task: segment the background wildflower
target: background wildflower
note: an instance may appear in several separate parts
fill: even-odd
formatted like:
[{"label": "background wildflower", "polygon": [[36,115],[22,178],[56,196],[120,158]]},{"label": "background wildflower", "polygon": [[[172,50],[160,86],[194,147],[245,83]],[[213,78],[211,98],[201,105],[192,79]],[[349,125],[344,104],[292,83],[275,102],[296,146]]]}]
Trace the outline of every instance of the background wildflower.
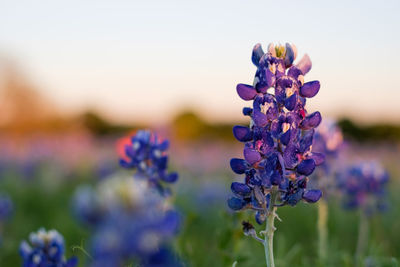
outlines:
[{"label": "background wildflower", "polygon": [[312,147],[313,151],[319,152],[324,155],[324,161],[321,165],[312,175],[311,184],[317,187],[323,192],[324,198],[318,202],[318,223],[317,223],[319,242],[318,248],[319,254],[319,259],[322,265],[326,263],[328,248],[328,231],[327,227],[328,219],[328,205],[327,201],[336,191],[336,179],[335,174],[338,170],[340,165],[340,153],[343,147],[343,136],[340,129],[332,119],[324,119],[320,125],[316,129],[313,140]]},{"label": "background wildflower", "polygon": [[54,230],[46,231],[43,227],[36,232],[32,232],[29,237],[29,242],[23,241],[20,246],[20,254],[23,260],[23,266],[29,267],[34,266],[44,266],[48,267],[53,266],[68,267],[72,267],[77,266],[77,258],[73,257],[67,260],[64,255],[65,249],[64,239],[61,234]]},{"label": "background wildflower", "polygon": [[366,161],[347,167],[345,170],[338,174],[338,186],[343,195],[343,206],[347,209],[359,209],[368,215],[371,215],[377,212],[385,210],[387,206],[387,184],[389,180],[389,176],[387,172],[378,162],[372,161]]},{"label": "background wildflower", "polygon": [[387,185],[389,180],[389,176],[387,172],[378,162],[372,161],[364,161],[350,166],[342,172],[338,174],[338,185],[343,194],[343,206],[347,209],[354,210],[358,210],[360,218],[358,238],[355,259],[356,263],[359,265],[368,243],[368,235],[369,221],[371,216],[376,213],[385,210],[387,206]]},{"label": "background wildflower", "polygon": [[168,194],[169,190],[165,188],[165,184],[177,182],[178,174],[174,172],[170,173],[167,171],[168,161],[167,150],[169,146],[169,141],[167,140],[162,141],[153,133],[149,131],[139,130],[136,134],[132,136],[130,141],[124,146],[124,153],[120,160],[120,165],[125,168],[136,170],[135,177],[147,179],[150,185],[155,187],[162,193]]},{"label": "background wildflower", "polygon": [[135,258],[142,262],[151,260],[151,255],[155,255],[162,248],[168,245],[168,241],[172,239],[179,230],[180,222],[180,216],[158,191],[148,185],[147,181],[119,174],[115,174],[99,183],[95,188],[85,187],[81,188],[76,192],[74,205],[77,213],[83,221],[90,223],[94,229],[91,244],[91,249],[93,260],[92,266],[102,266],[106,263],[110,266],[120,266]]},{"label": "background wildflower", "polygon": [[11,199],[7,194],[1,193],[0,196],[0,224],[10,218],[13,212],[14,208],[14,207],[13,203]]}]

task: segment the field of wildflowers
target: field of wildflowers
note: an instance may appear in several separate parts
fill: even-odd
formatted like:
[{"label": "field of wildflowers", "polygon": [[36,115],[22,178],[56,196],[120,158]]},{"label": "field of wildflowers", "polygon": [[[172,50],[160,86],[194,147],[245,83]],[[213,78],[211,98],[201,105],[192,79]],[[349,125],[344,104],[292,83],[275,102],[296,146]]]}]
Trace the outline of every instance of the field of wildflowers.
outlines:
[{"label": "field of wildflowers", "polygon": [[[397,192],[400,188],[400,145],[394,141],[370,142],[356,142],[343,134],[340,125],[317,111],[308,113],[308,104],[321,88],[320,81],[307,81],[305,76],[311,69],[311,59],[306,55],[297,60],[297,47],[288,43],[284,46],[270,44],[265,53],[259,43],[254,46],[251,59],[256,67],[253,85],[238,84],[236,88],[238,97],[250,104],[241,111],[248,118],[247,124],[232,126],[232,135],[237,141],[217,135],[199,136],[184,124],[182,129],[163,128],[143,129],[131,132],[123,128],[100,134],[87,129],[65,133],[20,136],[4,133],[0,137],[0,266],[64,266],[269,266],[400,266],[400,209],[400,196]],[[189,138],[181,138],[187,131]]]}]

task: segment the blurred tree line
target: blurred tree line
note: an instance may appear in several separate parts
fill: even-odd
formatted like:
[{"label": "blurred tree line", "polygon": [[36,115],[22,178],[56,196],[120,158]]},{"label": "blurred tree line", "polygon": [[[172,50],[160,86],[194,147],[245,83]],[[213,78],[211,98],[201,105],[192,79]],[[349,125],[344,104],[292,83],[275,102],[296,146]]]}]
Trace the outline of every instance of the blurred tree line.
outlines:
[{"label": "blurred tree line", "polygon": [[400,142],[400,125],[389,124],[385,123],[379,124],[361,125],[356,123],[349,119],[345,118],[338,121],[338,125],[342,130],[346,138],[361,142]]},{"label": "blurred tree line", "polygon": [[[177,140],[187,141],[200,140],[213,140],[229,142],[233,142],[234,138],[232,132],[232,127],[235,125],[228,123],[216,123],[208,122],[192,111],[183,111],[177,115],[169,126],[172,134]],[[360,142],[400,142],[400,125],[388,124],[379,124],[361,125],[347,118],[343,118],[338,121],[338,125],[342,130],[345,137],[349,140]],[[116,131],[120,132],[129,129],[138,128],[138,127],[115,125],[106,121],[97,115],[89,112],[86,116],[86,126],[95,134],[111,133]]]},{"label": "blurred tree line", "polygon": [[[36,132],[52,133],[74,131],[87,131],[96,136],[111,135],[122,135],[136,129],[149,127],[151,125],[127,124],[118,124],[105,119],[100,113],[90,110],[82,114],[69,117],[61,114],[53,103],[40,94],[36,89],[17,69],[13,64],[0,64],[0,129],[2,133],[8,133],[24,135],[29,135]],[[166,127],[172,138],[183,141],[204,141],[211,140],[229,142],[235,141],[232,132],[233,123],[209,122],[191,110],[185,110],[176,115]],[[337,122],[347,139],[360,142],[400,142],[400,125],[382,123],[366,125],[361,125],[347,118],[343,118]]]}]

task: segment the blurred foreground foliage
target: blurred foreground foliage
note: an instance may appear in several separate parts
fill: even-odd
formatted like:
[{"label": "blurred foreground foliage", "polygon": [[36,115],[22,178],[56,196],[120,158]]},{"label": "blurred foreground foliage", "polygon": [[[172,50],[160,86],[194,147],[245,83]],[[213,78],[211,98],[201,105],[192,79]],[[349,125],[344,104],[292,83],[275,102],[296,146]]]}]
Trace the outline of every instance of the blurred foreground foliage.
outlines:
[{"label": "blurred foreground foliage", "polygon": [[[228,174],[199,180],[186,173],[178,185],[175,201],[177,207],[184,216],[183,227],[174,244],[177,251],[187,266],[230,266],[237,260],[237,266],[255,267],[264,266],[264,253],[262,245],[243,235],[241,228],[241,220],[249,220],[255,224],[251,214],[230,212],[226,207],[225,198],[230,178]],[[88,171],[76,170],[74,174],[68,178],[40,175],[27,180],[10,173],[4,175],[0,181],[0,187],[9,193],[14,200],[16,209],[12,220],[5,225],[0,251],[0,266],[18,266],[22,263],[17,252],[20,241],[27,238],[30,232],[43,226],[49,229],[56,228],[63,234],[66,240],[66,256],[77,255],[80,260],[80,266],[87,266],[89,259],[80,249],[73,250],[73,247],[82,245],[88,251],[90,229],[84,227],[75,220],[70,208],[71,196],[77,186],[82,183],[94,182]],[[295,266],[354,266],[353,257],[357,236],[358,219],[357,214],[345,211],[333,201],[330,205],[329,224],[329,261],[323,265],[317,262],[317,236],[316,227],[317,209],[316,205],[302,204],[295,208],[285,207],[278,210],[282,222],[278,222],[275,243],[276,267]],[[397,266],[400,255],[400,225],[394,222],[400,221],[400,210],[396,208],[400,203],[400,195],[395,193],[400,189],[400,183],[394,182],[392,188],[391,197],[392,207],[387,213],[373,218],[371,228],[367,257],[368,266]],[[222,188],[221,192],[212,198],[206,188]],[[200,186],[207,183],[207,187]]]}]

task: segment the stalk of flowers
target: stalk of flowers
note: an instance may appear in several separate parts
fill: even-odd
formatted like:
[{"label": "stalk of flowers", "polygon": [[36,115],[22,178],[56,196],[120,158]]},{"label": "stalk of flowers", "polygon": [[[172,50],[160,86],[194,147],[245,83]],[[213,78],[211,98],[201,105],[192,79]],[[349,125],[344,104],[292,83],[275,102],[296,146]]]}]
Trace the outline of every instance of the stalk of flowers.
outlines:
[{"label": "stalk of flowers", "polygon": [[77,266],[78,262],[77,257],[72,257],[67,260],[64,255],[65,249],[64,239],[62,235],[55,230],[46,231],[44,228],[40,228],[37,232],[32,232],[29,237],[30,244],[26,241],[22,241],[19,251],[22,258],[24,267],[32,267],[39,266],[48,267],[53,266],[68,267],[72,267]]},{"label": "stalk of flowers", "polygon": [[101,181],[95,188],[84,186],[77,190],[74,200],[75,211],[80,219],[91,224],[94,230],[91,242],[92,266],[122,266],[133,262],[133,260],[144,266],[180,266],[181,264],[170,248],[170,243],[180,228],[180,216],[174,209],[166,197],[170,195],[170,189],[165,187],[165,183],[176,181],[177,173],[167,173],[167,161],[166,150],[168,146],[168,141],[160,142],[152,133],[145,131],[139,131],[124,148],[127,154],[121,161],[122,166],[137,169],[134,178],[125,175],[117,174]]},{"label": "stalk of flowers", "polygon": [[359,211],[360,218],[358,239],[355,257],[356,262],[359,262],[362,258],[364,253],[365,247],[368,243],[368,227],[370,217],[377,213],[385,210],[387,206],[387,184],[389,180],[389,176],[387,172],[378,162],[372,161],[365,161],[348,167],[342,172],[338,174],[338,186],[343,194],[343,206],[347,209]]},{"label": "stalk of flowers", "polygon": [[95,189],[87,186],[79,188],[75,196],[75,210],[81,219],[91,225],[94,230],[91,242],[91,255],[93,259],[92,266],[122,266],[135,259],[145,265],[155,257],[160,250],[169,250],[168,244],[178,232],[180,224],[180,216],[173,208],[154,188],[149,187],[146,181],[139,179],[133,179],[129,176],[116,174],[98,183]]},{"label": "stalk of flowers", "polygon": [[324,197],[318,203],[318,221],[319,251],[319,257],[321,264],[324,264],[327,257],[328,250],[327,245],[328,233],[327,229],[328,213],[328,206],[327,201],[330,196],[334,194],[334,190],[336,186],[334,174],[337,170],[337,164],[338,156],[342,147],[343,141],[343,136],[340,129],[333,120],[325,119],[316,129],[315,135],[314,135],[312,147],[313,151],[317,151],[325,155],[325,161],[312,175],[311,184],[315,184],[323,193]]},{"label": "stalk of flowers", "polygon": [[286,205],[294,206],[301,200],[311,203],[318,201],[322,194],[320,190],[307,188],[308,176],[312,174],[316,166],[323,163],[325,157],[320,153],[316,153],[311,151],[315,127],[321,123],[321,116],[318,111],[310,114],[305,109],[306,99],[315,96],[321,87],[319,81],[304,82],[304,76],[311,68],[311,60],[306,54],[297,64],[293,65],[297,52],[294,45],[287,44],[283,46],[270,44],[266,54],[258,43],[253,47],[252,60],[257,68],[253,85],[237,84],[237,93],[243,100],[253,101],[252,106],[243,108],[243,114],[251,119],[250,126],[234,126],[233,131],[235,138],[244,143],[244,159],[234,158],[230,161],[231,168],[237,174],[245,175],[243,182],[233,182],[230,187],[234,195],[228,201],[228,206],[232,209],[237,211],[247,209],[255,210],[255,221],[262,226],[266,221],[266,228],[261,233],[265,239],[260,238],[255,230],[253,225],[248,222],[243,222],[243,229],[245,234],[259,241],[264,245],[267,266],[274,266],[273,248],[274,222],[277,208]]},{"label": "stalk of flowers", "polygon": [[168,163],[168,159],[167,150],[169,146],[169,141],[165,140],[161,141],[155,134],[149,131],[141,130],[134,134],[124,147],[124,152],[120,160],[120,165],[125,168],[135,170],[135,177],[145,179],[153,187],[157,188],[161,194],[168,195],[170,192],[166,185],[176,182],[178,179],[178,174],[175,172],[170,173],[167,171]]}]

